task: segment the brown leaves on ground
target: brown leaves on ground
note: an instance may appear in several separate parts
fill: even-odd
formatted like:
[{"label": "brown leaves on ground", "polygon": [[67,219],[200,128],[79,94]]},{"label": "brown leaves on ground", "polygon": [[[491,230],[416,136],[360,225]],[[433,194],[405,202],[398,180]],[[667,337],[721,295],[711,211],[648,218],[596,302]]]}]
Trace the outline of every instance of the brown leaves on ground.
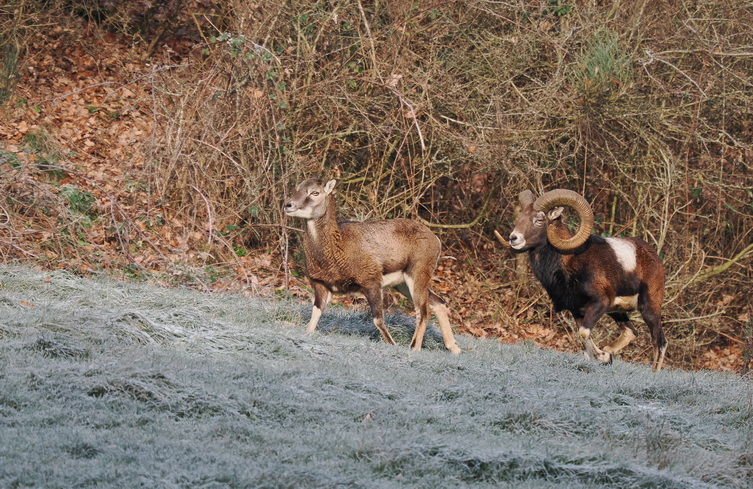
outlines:
[{"label": "brown leaves on ground", "polygon": [[[0,231],[5,243],[10,245],[3,253],[4,258],[39,258],[49,266],[70,268],[86,273],[103,268],[133,266],[158,269],[164,267],[165,253],[172,252],[168,243],[180,245],[171,237],[175,230],[164,228],[163,236],[153,224],[162,218],[142,184],[146,158],[156,119],[149,106],[151,65],[143,62],[127,40],[105,33],[73,38],[74,34],[61,27],[51,27],[31,42],[29,55],[20,69],[21,78],[13,100],[5,104],[0,125],[0,168],[3,172],[2,188],[16,197],[5,210],[12,225]],[[85,219],[75,198],[95,198],[99,219]],[[25,194],[15,191],[15,182],[24,182],[28,190]],[[62,192],[67,186],[76,190],[66,196]],[[67,238],[74,231],[78,237]]]},{"label": "brown leaves on ground", "polygon": [[698,363],[701,368],[734,372],[738,371],[741,361],[744,357],[744,351],[740,345],[736,344],[730,344],[729,346],[723,347],[714,346],[705,352]]}]

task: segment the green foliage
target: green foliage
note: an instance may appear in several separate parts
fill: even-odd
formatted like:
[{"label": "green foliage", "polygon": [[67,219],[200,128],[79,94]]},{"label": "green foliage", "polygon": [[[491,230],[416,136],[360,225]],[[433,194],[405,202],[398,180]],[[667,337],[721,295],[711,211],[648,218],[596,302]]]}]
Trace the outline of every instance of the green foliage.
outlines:
[{"label": "green foliage", "polygon": [[10,100],[15,90],[19,77],[19,50],[17,42],[14,38],[8,38],[0,29],[0,106]]},{"label": "green foliage", "polygon": [[52,133],[44,128],[40,128],[28,132],[23,136],[22,141],[27,147],[29,152],[36,156],[36,165],[55,181],[60,182],[64,177],[65,172],[60,166],[60,161],[63,156],[63,151],[60,144]]},{"label": "green foliage", "polygon": [[21,165],[16,154],[12,152],[9,152],[0,150],[0,164],[7,163],[13,168],[16,168]]},{"label": "green foliage", "polygon": [[581,93],[590,100],[617,94],[624,90],[629,86],[632,76],[630,56],[621,49],[618,40],[618,33],[605,31],[596,33],[594,37],[587,45],[581,54],[576,65],[575,72],[576,82]]},{"label": "green foliage", "polygon": [[[224,43],[228,46],[231,56],[235,57],[242,53],[245,41],[245,36],[243,35],[233,36],[229,33],[225,33],[219,36],[210,38],[209,41],[213,43]],[[249,58],[253,57],[253,53],[245,53]]]},{"label": "green foliage", "polygon": [[550,0],[549,3],[551,10],[554,15],[558,17],[562,17],[568,15],[572,13],[574,6],[561,2],[561,0]]},{"label": "green foliage", "polygon": [[96,216],[98,209],[96,203],[96,199],[92,194],[87,191],[83,191],[76,187],[71,185],[64,185],[61,190],[61,195],[66,199],[71,210],[75,213],[92,217]]},{"label": "green foliage", "polygon": [[141,272],[140,274],[141,268],[137,264],[131,263],[126,265],[123,271],[125,276],[131,279],[141,279]]}]

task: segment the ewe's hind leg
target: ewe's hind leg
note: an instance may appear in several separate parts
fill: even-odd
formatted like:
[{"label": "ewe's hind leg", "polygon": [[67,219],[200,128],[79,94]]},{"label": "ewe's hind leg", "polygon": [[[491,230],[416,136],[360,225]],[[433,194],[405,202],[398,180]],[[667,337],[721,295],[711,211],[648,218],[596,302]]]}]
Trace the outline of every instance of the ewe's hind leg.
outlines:
[{"label": "ewe's hind leg", "polygon": [[[449,310],[442,299],[429,289],[428,292],[428,306],[435,315],[442,335],[445,347],[453,354],[459,354],[461,350],[456,344],[449,319]],[[425,321],[423,332],[419,332],[418,324],[411,343],[411,347],[417,350],[421,348],[423,339],[429,318],[428,312]],[[415,303],[412,297],[410,290],[406,282],[396,286],[396,290]]]},{"label": "ewe's hind leg", "polygon": [[449,319],[449,309],[441,298],[429,290],[429,306],[435,315],[437,319],[444,342],[446,348],[454,354],[459,354],[461,350],[456,344]]},{"label": "ewe's hind leg", "polygon": [[315,294],[311,317],[307,327],[307,332],[312,333],[316,328],[319,320],[323,312],[331,298],[331,293],[325,286],[319,283],[313,283],[314,292]]},{"label": "ewe's hind leg", "polygon": [[381,334],[384,341],[395,346],[396,343],[387,329],[384,321],[383,304],[383,298],[381,284],[378,285],[362,289],[362,291],[368,301],[372,315],[374,324]]},{"label": "ewe's hind leg", "polygon": [[636,336],[636,331],[626,313],[613,313],[608,315],[613,318],[618,325],[622,327],[622,331],[619,337],[615,339],[612,343],[604,348],[604,351],[613,355],[617,353],[631,343]]},{"label": "ewe's hind leg", "polygon": [[406,273],[405,278],[405,286],[407,286],[409,294],[408,295],[412,300],[416,313],[416,325],[415,330],[410,347],[414,350],[421,350],[422,343],[429,320],[429,307],[428,284],[418,283]]},{"label": "ewe's hind leg", "polygon": [[[445,347],[454,354],[459,354],[461,350],[456,344],[449,319],[449,310],[442,299],[429,289],[428,292],[428,306],[435,315],[442,335]],[[418,325],[410,346],[417,350],[421,348],[423,338],[425,335],[425,331],[429,318],[427,311],[423,332],[418,331]],[[403,295],[413,301],[410,289],[406,283],[402,283],[395,288]]]}]

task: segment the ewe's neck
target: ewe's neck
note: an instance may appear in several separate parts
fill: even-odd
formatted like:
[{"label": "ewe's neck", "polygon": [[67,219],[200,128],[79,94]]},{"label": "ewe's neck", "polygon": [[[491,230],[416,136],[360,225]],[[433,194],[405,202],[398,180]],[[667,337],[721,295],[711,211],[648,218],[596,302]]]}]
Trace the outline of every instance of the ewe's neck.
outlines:
[{"label": "ewe's neck", "polygon": [[330,236],[330,240],[333,241],[339,240],[340,236],[339,229],[335,218],[334,203],[331,199],[328,203],[328,211],[321,217],[307,220],[307,237],[313,242],[318,242],[322,236]]}]

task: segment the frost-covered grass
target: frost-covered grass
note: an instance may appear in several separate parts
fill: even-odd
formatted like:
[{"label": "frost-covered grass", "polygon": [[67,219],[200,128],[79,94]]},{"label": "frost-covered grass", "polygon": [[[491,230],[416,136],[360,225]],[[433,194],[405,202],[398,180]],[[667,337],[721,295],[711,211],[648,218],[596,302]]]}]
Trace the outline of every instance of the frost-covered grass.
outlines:
[{"label": "frost-covered grass", "polygon": [[126,283],[86,280],[63,273],[0,267],[0,487],[321,488],[477,488],[602,487],[636,488],[753,487],[753,382],[736,376],[709,372],[663,371],[654,375],[647,366],[617,362],[609,368],[595,365],[580,356],[458,336],[463,353],[456,357],[443,350],[437,328],[430,329],[423,352],[409,352],[412,319],[394,314],[387,320],[400,346],[382,344],[366,313],[330,309],[321,320],[322,331],[308,336],[303,329],[310,307],[286,301],[273,302],[234,295],[211,295]]}]

